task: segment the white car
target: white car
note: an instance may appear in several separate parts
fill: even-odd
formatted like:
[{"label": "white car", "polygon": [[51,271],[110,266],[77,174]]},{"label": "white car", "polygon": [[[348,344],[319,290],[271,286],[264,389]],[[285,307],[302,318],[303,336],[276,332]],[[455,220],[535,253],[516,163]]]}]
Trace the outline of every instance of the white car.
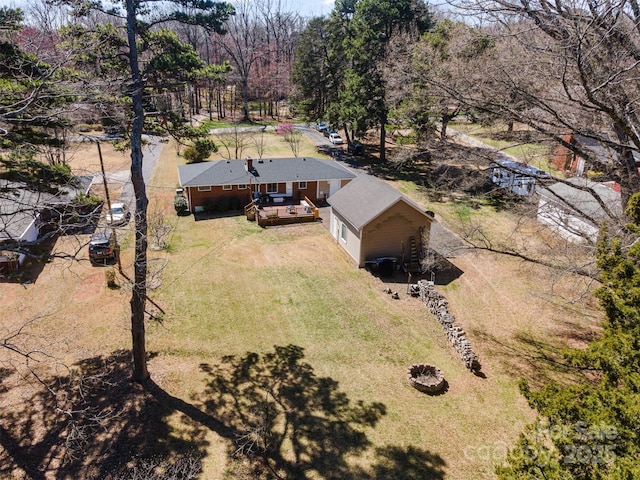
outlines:
[{"label": "white car", "polygon": [[120,203],[113,203],[110,208],[105,215],[107,224],[112,225],[122,225],[128,222],[130,217],[130,213],[126,204]]},{"label": "white car", "polygon": [[342,144],[343,142],[343,140],[338,133],[331,133],[329,136],[329,141],[333,144]]}]

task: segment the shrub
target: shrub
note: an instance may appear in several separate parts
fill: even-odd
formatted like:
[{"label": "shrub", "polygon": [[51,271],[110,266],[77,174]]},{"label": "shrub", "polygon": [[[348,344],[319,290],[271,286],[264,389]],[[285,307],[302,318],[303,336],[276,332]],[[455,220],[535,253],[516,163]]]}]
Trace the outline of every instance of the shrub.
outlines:
[{"label": "shrub", "polygon": [[199,139],[195,141],[194,145],[186,148],[183,153],[183,156],[186,160],[188,164],[204,162],[210,155],[218,150],[217,146],[215,144],[212,140],[208,139]]},{"label": "shrub", "polygon": [[199,163],[203,161],[203,160],[199,155],[195,147],[191,146],[188,146],[183,152],[183,156],[188,164]]},{"label": "shrub", "polygon": [[229,210],[230,202],[231,201],[227,198],[222,197],[224,198],[220,198],[216,206],[215,210],[221,212],[225,212]]},{"label": "shrub", "polygon": [[109,268],[105,270],[105,275],[106,283],[108,288],[117,288],[118,286],[117,282],[116,281],[116,273],[114,268]]},{"label": "shrub", "polygon": [[202,206],[205,212],[211,212],[215,211],[217,206],[215,202],[210,199],[208,199],[203,202]]},{"label": "shrub", "polygon": [[202,138],[195,141],[194,146],[196,150],[201,156],[204,159],[208,158],[211,154],[218,151],[217,145],[210,139],[206,138]]},{"label": "shrub", "polygon": [[229,201],[229,209],[232,210],[240,210],[244,206],[241,198],[236,197],[232,197]]},{"label": "shrub", "polygon": [[276,128],[276,134],[282,134],[284,135],[291,134],[294,130],[293,124],[289,122],[284,122],[279,124]]},{"label": "shrub", "polygon": [[94,207],[98,205],[102,202],[101,198],[93,194],[89,195],[83,193],[79,193],[74,197],[73,201],[75,205],[81,206],[85,206]]},{"label": "shrub", "polygon": [[174,199],[174,207],[178,215],[183,215],[188,212],[187,211],[188,206],[186,198],[182,195],[176,195]]}]

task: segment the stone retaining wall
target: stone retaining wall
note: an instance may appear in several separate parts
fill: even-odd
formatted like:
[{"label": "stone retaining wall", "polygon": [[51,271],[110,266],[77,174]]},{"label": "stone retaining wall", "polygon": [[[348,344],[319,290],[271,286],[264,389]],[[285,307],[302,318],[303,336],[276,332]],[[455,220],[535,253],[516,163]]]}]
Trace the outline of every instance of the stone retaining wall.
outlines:
[{"label": "stone retaining wall", "polygon": [[479,372],[481,367],[477,356],[473,351],[470,343],[461,327],[455,324],[455,317],[448,310],[448,303],[445,297],[435,290],[433,283],[425,280],[419,280],[417,284],[417,288],[420,297],[444,329],[447,337],[451,342],[459,354],[465,365],[468,369],[474,372]]}]

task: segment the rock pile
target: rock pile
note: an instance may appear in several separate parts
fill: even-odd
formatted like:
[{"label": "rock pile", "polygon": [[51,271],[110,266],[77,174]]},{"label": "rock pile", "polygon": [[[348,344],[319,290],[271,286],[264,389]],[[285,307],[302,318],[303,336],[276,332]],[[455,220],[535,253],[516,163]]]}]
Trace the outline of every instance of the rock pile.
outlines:
[{"label": "rock pile", "polygon": [[444,296],[435,290],[433,283],[421,279],[417,284],[420,297],[444,329],[447,337],[451,342],[459,354],[465,365],[468,369],[474,372],[479,372],[481,367],[477,356],[473,351],[470,343],[461,327],[455,324],[455,317],[448,310],[448,303]]}]

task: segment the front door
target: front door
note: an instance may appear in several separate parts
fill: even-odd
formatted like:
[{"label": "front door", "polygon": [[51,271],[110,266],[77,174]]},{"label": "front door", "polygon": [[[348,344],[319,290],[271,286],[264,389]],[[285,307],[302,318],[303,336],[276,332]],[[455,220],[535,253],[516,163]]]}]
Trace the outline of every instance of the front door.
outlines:
[{"label": "front door", "polygon": [[288,197],[292,197],[293,195],[293,182],[286,182],[286,196]]},{"label": "front door", "polygon": [[330,189],[329,196],[330,196],[336,193],[340,188],[341,184],[341,180],[331,180],[330,183]]}]

